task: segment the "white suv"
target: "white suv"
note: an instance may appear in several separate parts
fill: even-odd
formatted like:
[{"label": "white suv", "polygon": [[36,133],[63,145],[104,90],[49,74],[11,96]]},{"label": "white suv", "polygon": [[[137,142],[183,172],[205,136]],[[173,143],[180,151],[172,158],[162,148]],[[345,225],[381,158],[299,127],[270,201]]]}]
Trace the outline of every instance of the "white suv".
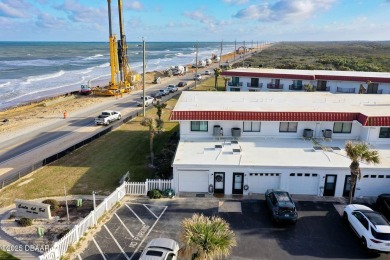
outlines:
[{"label": "white suv", "polygon": [[202,81],[202,75],[200,74],[196,74],[194,78],[194,80],[200,81],[201,79]]},{"label": "white suv", "polygon": [[[154,98],[150,96],[145,96],[145,107],[149,107],[148,106],[153,104],[154,100]],[[137,105],[139,106],[143,106],[143,97],[141,96],[140,100],[137,101]]]},{"label": "white suv", "polygon": [[167,238],[156,238],[154,239],[153,239],[147,244],[140,257],[139,260],[177,260],[177,257],[179,248],[179,244],[174,240]]},{"label": "white suv", "polygon": [[363,246],[368,249],[380,252],[390,253],[390,223],[379,213],[366,206],[358,204],[350,204],[345,207],[343,217],[350,225],[354,231],[360,239]]}]

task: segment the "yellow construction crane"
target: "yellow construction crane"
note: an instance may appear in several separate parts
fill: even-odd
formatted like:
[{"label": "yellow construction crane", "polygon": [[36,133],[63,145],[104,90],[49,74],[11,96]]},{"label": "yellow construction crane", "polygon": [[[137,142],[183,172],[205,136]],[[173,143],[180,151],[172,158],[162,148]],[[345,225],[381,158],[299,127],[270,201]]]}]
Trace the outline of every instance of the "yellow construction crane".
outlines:
[{"label": "yellow construction crane", "polygon": [[107,0],[108,6],[109,34],[110,63],[111,75],[111,80],[108,86],[104,88],[94,88],[93,93],[97,95],[104,95],[111,96],[123,93],[129,93],[131,87],[140,82],[140,74],[133,74],[128,63],[126,37],[124,33],[123,19],[122,10],[122,0],[118,0],[119,23],[120,27],[120,40],[117,41],[116,35],[112,33],[111,5],[111,0]]}]

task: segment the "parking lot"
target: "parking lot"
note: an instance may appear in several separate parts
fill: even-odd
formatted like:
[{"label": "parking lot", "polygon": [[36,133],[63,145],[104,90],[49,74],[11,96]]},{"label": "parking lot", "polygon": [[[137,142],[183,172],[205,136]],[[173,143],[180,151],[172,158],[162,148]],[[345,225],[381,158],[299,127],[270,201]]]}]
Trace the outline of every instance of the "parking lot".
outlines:
[{"label": "parking lot", "polygon": [[202,213],[209,216],[218,214],[229,222],[236,235],[238,244],[233,251],[230,259],[333,259],[389,259],[388,255],[380,255],[369,253],[362,249],[356,236],[346,223],[342,219],[334,206],[338,202],[316,201],[296,201],[299,214],[299,219],[296,225],[275,225],[271,222],[265,201],[260,199],[235,200],[233,204],[242,208],[230,207],[236,212],[219,212],[231,210],[220,207],[220,201],[215,198],[180,198],[171,200],[167,199],[159,200],[135,199],[127,201],[101,229],[89,243],[87,249],[78,256],[82,259],[138,259],[143,248],[151,239],[159,237],[167,237],[179,241],[180,235],[180,224],[183,219],[195,213]]}]

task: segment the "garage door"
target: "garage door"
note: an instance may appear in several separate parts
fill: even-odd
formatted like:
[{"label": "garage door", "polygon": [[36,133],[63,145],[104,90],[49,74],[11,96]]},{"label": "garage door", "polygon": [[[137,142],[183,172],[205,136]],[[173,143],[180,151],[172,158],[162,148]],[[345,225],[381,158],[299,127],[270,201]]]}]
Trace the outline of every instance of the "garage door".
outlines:
[{"label": "garage door", "polygon": [[370,174],[372,175],[363,175],[363,177],[361,180],[360,191],[359,195],[362,196],[377,196],[383,193],[390,193],[390,175]]},{"label": "garage door", "polygon": [[179,192],[208,192],[209,180],[209,176],[208,171],[198,171],[194,170],[196,171],[178,171],[179,187]]},{"label": "garage door", "polygon": [[289,193],[294,194],[303,194],[314,195],[318,195],[319,191],[319,175],[314,173],[290,173],[289,180]]},{"label": "garage door", "polygon": [[249,192],[258,193],[265,193],[267,189],[276,189],[280,187],[280,173],[250,173],[249,176],[248,180]]}]

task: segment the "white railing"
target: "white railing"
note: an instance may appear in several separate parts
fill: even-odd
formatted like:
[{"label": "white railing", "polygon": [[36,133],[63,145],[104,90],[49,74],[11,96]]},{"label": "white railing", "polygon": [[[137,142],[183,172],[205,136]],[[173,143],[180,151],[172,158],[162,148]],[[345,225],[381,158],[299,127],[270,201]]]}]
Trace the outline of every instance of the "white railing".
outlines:
[{"label": "white railing", "polygon": [[125,195],[147,195],[148,190],[157,189],[163,190],[171,188],[172,182],[171,180],[151,180],[147,179],[146,182],[125,182],[106,198],[86,217],[79,223],[74,226],[67,234],[58,241],[45,253],[38,258],[41,260],[58,260],[66,253],[70,246],[75,245],[88,229],[96,225],[98,221],[103,215],[114,207],[116,203],[122,200]]}]

